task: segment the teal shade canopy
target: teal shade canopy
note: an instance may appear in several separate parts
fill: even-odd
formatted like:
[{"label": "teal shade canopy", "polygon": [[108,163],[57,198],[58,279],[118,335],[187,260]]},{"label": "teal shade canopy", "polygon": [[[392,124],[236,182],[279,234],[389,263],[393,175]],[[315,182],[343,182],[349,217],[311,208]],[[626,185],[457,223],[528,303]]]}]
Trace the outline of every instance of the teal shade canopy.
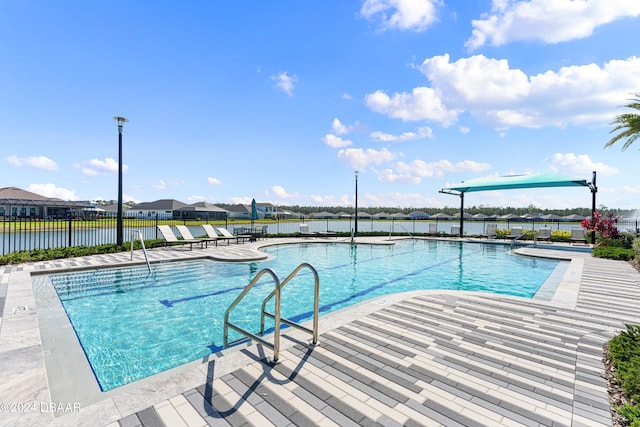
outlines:
[{"label": "teal shade canopy", "polygon": [[560,175],[550,174],[526,174],[488,177],[471,179],[445,188],[442,191],[456,191],[461,193],[482,191],[495,190],[502,190],[528,188],[563,187],[572,186],[588,186],[591,184],[583,179],[576,179]]}]

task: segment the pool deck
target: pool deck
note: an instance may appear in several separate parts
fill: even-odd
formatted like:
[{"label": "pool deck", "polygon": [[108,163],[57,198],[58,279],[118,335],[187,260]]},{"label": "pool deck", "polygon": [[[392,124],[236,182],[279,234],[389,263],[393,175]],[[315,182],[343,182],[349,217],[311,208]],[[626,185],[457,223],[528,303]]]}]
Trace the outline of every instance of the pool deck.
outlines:
[{"label": "pool deck", "polygon": [[[516,249],[522,255],[572,260],[555,287],[542,289],[533,300],[481,293],[446,291],[420,291],[377,298],[321,317],[319,345],[309,346],[309,338],[298,331],[283,330],[279,364],[271,364],[272,351],[259,345],[243,345],[104,393],[95,391],[96,385],[76,384],[74,375],[54,369],[48,359],[65,350],[44,339],[30,275],[143,262],[142,253],[121,253],[0,267],[0,371],[0,426],[88,426],[325,425],[441,425],[612,426],[602,356],[602,346],[627,323],[640,323],[640,274],[627,262],[596,259],[588,253],[565,250],[561,244]],[[148,250],[151,262],[207,257],[233,261],[262,258],[259,247],[265,244],[312,241],[313,239],[278,239],[189,250],[188,246]],[[370,243],[390,243],[388,238],[358,239]]]}]

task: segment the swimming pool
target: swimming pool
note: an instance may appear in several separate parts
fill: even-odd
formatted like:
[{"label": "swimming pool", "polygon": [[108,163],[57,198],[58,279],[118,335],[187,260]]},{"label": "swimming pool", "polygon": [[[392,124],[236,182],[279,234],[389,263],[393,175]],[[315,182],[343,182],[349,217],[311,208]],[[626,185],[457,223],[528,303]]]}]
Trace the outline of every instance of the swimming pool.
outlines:
[{"label": "swimming pool", "polygon": [[[207,260],[161,263],[152,266],[152,275],[145,267],[106,269],[48,276],[59,297],[102,390],[106,391],[206,356],[221,349],[224,313],[229,305],[260,269],[268,267],[274,269],[282,280],[302,262],[310,262],[318,271],[320,278],[320,309],[322,314],[374,297],[392,293],[424,289],[466,290],[490,292],[531,298],[558,265],[558,261],[525,258],[510,254],[507,246],[500,245],[420,240],[408,240],[392,245],[348,245],[344,243],[283,245],[265,248],[271,259],[258,263],[226,263]],[[311,275],[302,273],[282,291],[282,315],[295,320],[303,320],[311,317],[313,291]],[[262,300],[274,287],[266,277],[234,311],[233,322],[256,332],[259,328],[259,311]]]}]

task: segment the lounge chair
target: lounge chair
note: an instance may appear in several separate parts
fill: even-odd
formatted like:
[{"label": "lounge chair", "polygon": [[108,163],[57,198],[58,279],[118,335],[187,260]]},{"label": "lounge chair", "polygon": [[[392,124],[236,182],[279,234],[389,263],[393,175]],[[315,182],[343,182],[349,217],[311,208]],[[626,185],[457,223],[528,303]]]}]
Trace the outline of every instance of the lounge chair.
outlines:
[{"label": "lounge chair", "polygon": [[451,227],[451,231],[450,235],[453,236],[459,236],[460,234],[460,226],[458,225]]},{"label": "lounge chair", "polygon": [[310,237],[314,237],[318,235],[318,233],[309,231],[309,225],[305,223],[301,223],[300,225],[299,223],[299,231],[301,236]]},{"label": "lounge chair", "polygon": [[187,226],[181,225],[176,225],[176,227],[181,235],[185,240],[195,241],[199,241],[204,242],[206,247],[208,247],[208,242],[212,242],[211,241],[215,242],[215,243],[217,247],[217,238],[195,238],[191,233]]},{"label": "lounge chair", "polygon": [[543,227],[538,230],[537,236],[537,240],[546,241],[547,241],[551,242],[551,228],[547,227]]},{"label": "lounge chair", "polygon": [[204,248],[204,242],[200,240],[196,240],[178,239],[173,232],[170,226],[166,225],[158,225],[157,227],[160,232],[165,240],[165,246],[169,244],[180,244],[184,245],[189,244],[190,246],[190,250],[192,250],[194,244],[200,244],[201,248]]},{"label": "lounge chair", "polygon": [[203,224],[202,226],[209,239],[214,240],[216,241],[216,247],[217,245],[217,241],[221,240],[226,240],[228,245],[230,239],[225,238],[217,233],[212,225],[208,224]]},{"label": "lounge chair", "polygon": [[223,239],[227,239],[230,240],[235,239],[236,243],[240,243],[240,239],[242,239],[243,244],[246,240],[251,238],[251,235],[245,235],[241,234],[235,235],[230,232],[225,228],[220,227],[216,227],[215,230],[219,233],[220,233]]},{"label": "lounge chair", "polygon": [[585,232],[583,228],[572,228],[571,233],[570,240],[571,244],[580,243],[587,245],[588,243],[586,237]]},{"label": "lounge chair", "polygon": [[486,227],[485,233],[481,235],[481,237],[485,237],[488,239],[493,239],[497,238],[497,224],[493,223],[494,224],[488,224]]},{"label": "lounge chair", "polygon": [[428,226],[428,235],[432,235],[434,236],[438,234],[437,227],[437,223],[429,223]]},{"label": "lounge chair", "polygon": [[523,236],[523,232],[522,227],[512,227],[512,228],[509,235],[506,237],[515,240],[520,238]]}]

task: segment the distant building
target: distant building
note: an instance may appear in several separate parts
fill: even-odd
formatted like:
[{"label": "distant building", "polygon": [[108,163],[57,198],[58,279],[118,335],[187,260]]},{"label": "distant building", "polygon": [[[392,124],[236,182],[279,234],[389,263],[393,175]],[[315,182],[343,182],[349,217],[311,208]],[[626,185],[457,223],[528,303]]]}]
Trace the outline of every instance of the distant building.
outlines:
[{"label": "distant building", "polygon": [[66,201],[56,198],[50,198],[15,187],[5,187],[0,189],[0,218],[13,219],[27,218],[32,219],[53,219],[82,218],[95,215],[97,211],[95,203],[88,201]]},{"label": "distant building", "polygon": [[125,217],[145,218],[152,219],[174,219],[174,212],[183,207],[187,206],[186,204],[174,199],[162,199],[151,202],[145,202],[139,203],[129,208],[124,214]]},{"label": "distant building", "polygon": [[[260,218],[282,218],[287,216],[286,212],[282,210],[270,203],[256,203],[256,209],[263,214]],[[249,208],[250,210],[250,205]]]},{"label": "distant building", "polygon": [[180,208],[174,211],[174,219],[177,213],[180,219],[215,220],[213,221],[226,220],[229,213],[227,210],[215,205],[205,202],[198,202]]},{"label": "distant building", "polygon": [[217,206],[204,202],[199,202],[192,204],[186,204],[174,199],[162,199],[152,202],[143,202],[133,206],[123,213],[127,217],[157,219],[210,220],[224,220],[230,215],[228,211]]},{"label": "distant building", "polygon": [[[229,214],[229,219],[234,219],[251,220],[251,205],[239,204],[234,205],[230,205],[225,207]],[[258,210],[259,218],[264,218],[264,213],[259,211]],[[256,206],[257,209],[257,203]]]}]

